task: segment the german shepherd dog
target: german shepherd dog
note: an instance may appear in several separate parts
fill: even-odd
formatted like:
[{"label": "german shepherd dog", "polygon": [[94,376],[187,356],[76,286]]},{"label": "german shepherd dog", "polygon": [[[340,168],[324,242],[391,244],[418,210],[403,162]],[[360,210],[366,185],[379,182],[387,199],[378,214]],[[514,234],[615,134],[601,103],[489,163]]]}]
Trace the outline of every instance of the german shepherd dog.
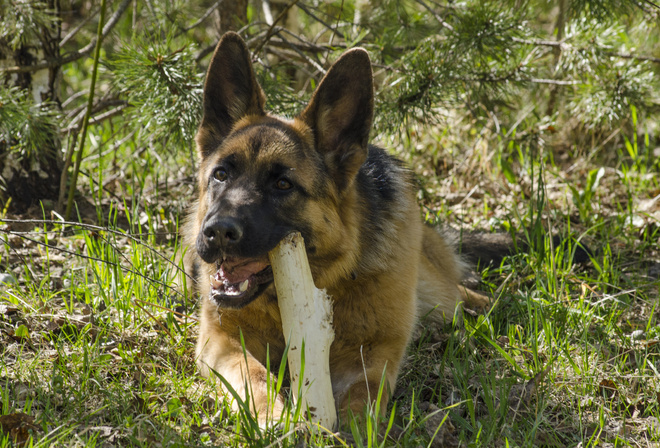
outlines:
[{"label": "german shepherd dog", "polygon": [[[419,316],[432,312],[437,320],[451,321],[461,300],[475,307],[487,306],[487,298],[458,288],[465,268],[449,239],[422,223],[411,172],[381,148],[368,144],[374,109],[373,83],[370,59],[366,51],[357,47],[345,52],[330,68],[303,111],[292,120],[271,115],[264,110],[266,98],[253,72],[249,50],[237,33],[226,33],[220,41],[209,66],[204,88],[203,117],[195,140],[201,161],[198,178],[199,197],[182,233],[189,248],[184,261],[194,272],[202,299],[201,324],[196,350],[198,366],[205,377],[220,375],[244,398],[248,392],[251,410],[262,421],[280,416],[284,407],[281,395],[269,404],[267,356],[271,366],[279,366],[285,346],[268,252],[288,233],[298,230],[304,238],[313,277],[318,288],[324,288],[333,299],[335,339],[331,347],[330,366],[334,397],[341,416],[350,411],[359,414],[377,393],[384,374],[386,390],[392,391],[404,353]],[[388,397],[382,397],[381,405],[384,410]]]}]

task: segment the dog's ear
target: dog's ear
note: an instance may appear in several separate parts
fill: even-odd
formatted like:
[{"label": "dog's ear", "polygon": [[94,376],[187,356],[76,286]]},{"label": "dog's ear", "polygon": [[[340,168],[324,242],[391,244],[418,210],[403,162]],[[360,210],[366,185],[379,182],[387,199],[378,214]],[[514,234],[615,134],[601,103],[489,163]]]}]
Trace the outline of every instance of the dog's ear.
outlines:
[{"label": "dog's ear", "polygon": [[196,139],[202,157],[215,148],[231,131],[236,122],[247,115],[264,115],[265,96],[257,81],[251,62],[250,52],[242,38],[236,33],[228,32],[221,39],[217,46],[208,69],[204,86],[203,105],[203,118]]},{"label": "dog's ear", "polygon": [[313,130],[317,149],[324,159],[340,190],[348,186],[367,157],[369,134],[372,125],[374,104],[373,93],[373,78],[370,60],[367,52],[359,47],[345,52],[333,65],[323,79],[314,93],[310,102],[299,117]]}]

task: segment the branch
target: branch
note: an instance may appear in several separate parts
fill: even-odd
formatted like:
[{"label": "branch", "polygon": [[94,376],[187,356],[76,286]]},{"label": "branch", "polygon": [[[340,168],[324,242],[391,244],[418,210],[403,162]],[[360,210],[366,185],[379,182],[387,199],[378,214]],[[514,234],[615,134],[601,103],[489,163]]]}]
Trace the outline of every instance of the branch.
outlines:
[{"label": "branch", "polygon": [[253,51],[254,53],[258,53],[263,47],[270,39],[273,34],[274,29],[276,24],[282,19],[292,6],[297,4],[299,0],[293,0],[286,5],[286,6],[280,13],[270,26],[267,32],[265,37],[262,41]]},{"label": "branch", "polygon": [[[320,64],[312,59],[306,55],[301,51],[291,44],[290,46],[286,46],[308,64],[312,66],[316,70],[324,75],[326,74],[327,70],[323,68]],[[276,54],[279,53],[285,53],[286,49],[278,51],[273,49],[269,50]],[[289,43],[285,40],[284,41],[285,43]]]},{"label": "branch", "polygon": [[343,33],[339,32],[336,28],[328,24],[310,11],[304,5],[298,4],[297,6],[304,12],[309,16],[321,24],[330,31],[335,34],[339,37],[346,41],[348,40]]},{"label": "branch", "polygon": [[97,8],[97,9],[93,11],[85,18],[72,30],[60,41],[59,46],[61,48],[71,39],[94,17],[99,13],[100,9],[101,8]]},{"label": "branch", "polygon": [[440,24],[442,26],[446,28],[452,32],[455,33],[455,31],[453,27],[442,19],[431,7],[421,0],[416,0],[417,3],[421,5],[431,13],[434,17]]},{"label": "branch", "polygon": [[[0,68],[0,73],[21,73],[32,72],[54,67],[61,66],[89,55],[95,47],[97,39],[93,39],[88,45],[74,52],[70,53],[58,58],[49,58],[37,64],[26,66],[17,66]],[[107,36],[118,22],[120,17],[130,4],[131,0],[123,0],[116,11],[109,19],[102,31],[102,39]]]},{"label": "branch", "polygon": [[523,39],[512,37],[511,40],[517,43],[520,43],[530,45],[540,46],[559,47],[563,49],[570,47],[564,43],[566,40],[556,41],[539,40],[533,39],[534,40]]},{"label": "branch", "polygon": [[[125,108],[129,107],[129,103],[125,101],[120,101],[116,100],[114,103],[120,102],[120,105],[106,112],[94,116],[89,119],[89,124],[96,124],[100,123],[121,113]],[[72,131],[77,131],[81,129],[81,124],[78,122],[67,127],[61,130],[62,133],[66,133]],[[113,102],[108,101],[105,105],[106,106],[112,105]]]},{"label": "branch", "polygon": [[615,56],[624,59],[630,59],[642,61],[649,61],[655,63],[660,63],[660,58],[649,56],[630,54],[632,53],[624,53],[608,52],[604,53],[611,56]]},{"label": "branch", "polygon": [[[565,40],[557,41],[535,40],[522,39],[514,37],[511,37],[513,42],[536,46],[557,47],[563,51],[570,50],[587,50],[583,47],[573,47],[565,43]],[[604,54],[617,57],[624,59],[631,59],[656,63],[660,63],[660,58],[652,56],[642,55],[637,55],[630,53],[623,53],[608,51],[603,51]],[[596,49],[600,49],[597,46]]]},{"label": "branch", "polygon": [[208,8],[206,12],[195,22],[191,25],[187,27],[181,29],[181,33],[177,34],[179,35],[192,29],[198,26],[207,18],[221,5],[224,0],[218,0],[215,4]]},{"label": "branch", "polygon": [[580,81],[572,80],[564,81],[560,80],[546,79],[532,78],[527,79],[519,79],[523,82],[528,82],[542,84],[558,85],[562,86],[573,85],[577,85],[581,83]]}]

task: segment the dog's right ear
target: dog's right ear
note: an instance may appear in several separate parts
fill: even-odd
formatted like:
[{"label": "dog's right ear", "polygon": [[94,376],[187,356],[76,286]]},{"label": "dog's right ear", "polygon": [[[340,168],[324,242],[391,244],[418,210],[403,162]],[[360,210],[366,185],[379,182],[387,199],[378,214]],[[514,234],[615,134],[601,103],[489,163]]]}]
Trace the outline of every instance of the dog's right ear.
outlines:
[{"label": "dog's right ear", "polygon": [[250,52],[242,38],[234,32],[227,32],[221,39],[217,46],[208,69],[204,86],[203,105],[203,118],[196,137],[197,146],[203,158],[217,146],[231,131],[236,122],[247,115],[264,115],[265,96],[257,81],[251,62]]}]

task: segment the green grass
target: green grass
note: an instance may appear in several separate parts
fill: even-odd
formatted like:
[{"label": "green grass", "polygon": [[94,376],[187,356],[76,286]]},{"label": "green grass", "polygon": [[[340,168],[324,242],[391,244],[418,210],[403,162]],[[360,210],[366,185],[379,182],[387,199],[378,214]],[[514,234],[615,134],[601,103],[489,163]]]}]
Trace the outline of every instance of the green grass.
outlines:
[{"label": "green grass", "polygon": [[[428,217],[467,230],[520,231],[533,247],[483,271],[482,287],[494,296],[494,305],[484,316],[465,312],[463,326],[438,328],[422,323],[414,336],[390,405],[381,420],[371,415],[334,436],[306,433],[304,425],[264,430],[245,412],[232,413],[229,397],[219,397],[212,383],[200,377],[195,366],[196,300],[171,287],[178,270],[171,262],[177,243],[176,231],[192,193],[190,160],[167,155],[162,161],[148,150],[134,158],[132,142],[84,163],[80,186],[92,204],[78,209],[83,221],[100,223],[102,228],[48,223],[4,223],[0,229],[0,272],[11,272],[20,284],[0,286],[0,399],[3,415],[22,413],[35,419],[0,439],[0,447],[13,446],[14,435],[30,446],[365,446],[493,447],[520,446],[651,446],[660,442],[660,324],[657,319],[660,206],[641,207],[660,193],[658,159],[651,154],[648,135],[638,140],[634,132],[621,143],[618,159],[579,151],[561,163],[560,154],[532,148],[527,142],[473,126],[476,132],[419,133],[414,146],[398,148],[420,176],[420,200]],[[579,240],[593,249],[591,262],[577,266],[570,261]],[[95,129],[97,141],[110,142],[114,136],[108,128]],[[563,237],[564,244],[553,244],[547,229]]]}]

